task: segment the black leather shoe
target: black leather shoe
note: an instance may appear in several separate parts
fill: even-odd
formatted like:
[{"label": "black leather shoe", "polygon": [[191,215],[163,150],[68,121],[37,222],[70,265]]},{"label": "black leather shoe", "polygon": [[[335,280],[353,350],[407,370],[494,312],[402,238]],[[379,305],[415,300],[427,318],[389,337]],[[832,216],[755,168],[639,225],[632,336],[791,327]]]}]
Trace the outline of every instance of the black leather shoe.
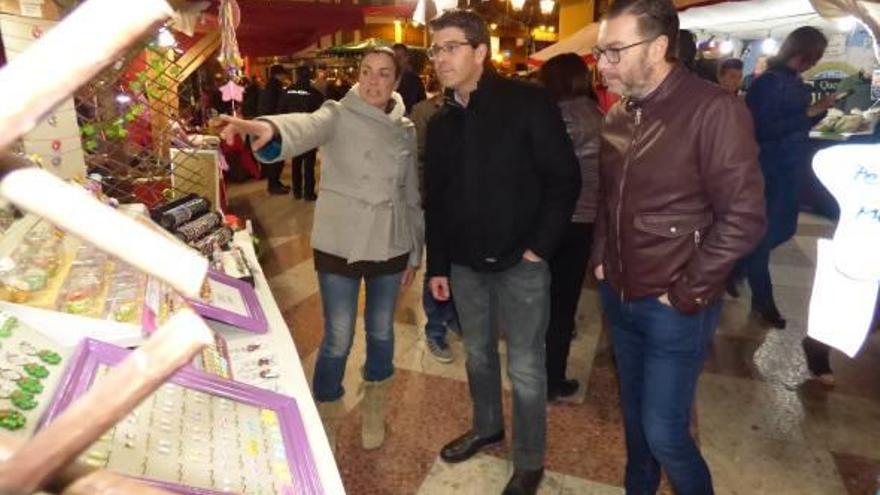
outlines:
[{"label": "black leather shoe", "polygon": [[294,189],[293,191],[293,195],[295,199],[302,199],[303,195],[302,191],[300,190]]},{"label": "black leather shoe", "polygon": [[317,199],[317,195],[314,193],[306,193],[305,198],[306,201],[316,201]]},{"label": "black leather shoe", "polygon": [[785,329],[787,324],[786,320],[781,315],[777,309],[773,307],[766,309],[757,308],[753,306],[752,312],[758,316],[761,321],[774,328],[781,329]]},{"label": "black leather shoe", "polygon": [[282,195],[290,193],[290,188],[286,186],[282,185],[273,185],[268,187],[269,194],[276,195]]},{"label": "black leather shoe", "polygon": [[534,470],[515,469],[513,475],[501,495],[536,495],[544,474],[544,468]]},{"label": "black leather shoe", "polygon": [[491,445],[504,441],[504,431],[488,437],[479,437],[473,430],[468,432],[449,443],[443,447],[440,454],[442,459],[449,463],[456,463],[464,461],[470,458],[484,448]]},{"label": "black leather shoe", "polygon": [[579,382],[576,380],[564,380],[564,381],[556,385],[548,387],[548,402],[552,402],[557,400],[569,398],[577,392],[579,388]]}]

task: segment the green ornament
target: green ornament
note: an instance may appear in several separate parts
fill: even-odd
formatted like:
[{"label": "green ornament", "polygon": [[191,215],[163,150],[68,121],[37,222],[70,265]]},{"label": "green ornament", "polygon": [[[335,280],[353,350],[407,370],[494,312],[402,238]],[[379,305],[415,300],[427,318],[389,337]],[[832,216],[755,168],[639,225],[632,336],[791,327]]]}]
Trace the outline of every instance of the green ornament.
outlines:
[{"label": "green ornament", "polygon": [[18,391],[13,392],[10,398],[11,402],[17,407],[23,410],[29,410],[33,409],[37,406],[37,402],[32,394],[21,390],[16,390]]},{"label": "green ornament", "polygon": [[11,336],[13,331],[17,326],[18,322],[17,318],[9,316],[0,325],[0,338],[7,338]]},{"label": "green ornament", "polygon": [[21,412],[11,409],[0,410],[0,427],[10,430],[17,430],[22,428],[26,423],[26,418]]},{"label": "green ornament", "polygon": [[24,369],[27,374],[34,378],[42,379],[48,377],[49,373],[48,369],[40,364],[33,363],[29,363],[24,365]]},{"label": "green ornament", "polygon": [[56,365],[61,362],[62,358],[59,353],[46,349],[38,352],[37,356],[45,363],[51,365]]},{"label": "green ornament", "polygon": [[16,381],[16,383],[21,390],[28,393],[33,394],[39,394],[43,392],[44,388],[40,381],[33,378],[24,377]]}]

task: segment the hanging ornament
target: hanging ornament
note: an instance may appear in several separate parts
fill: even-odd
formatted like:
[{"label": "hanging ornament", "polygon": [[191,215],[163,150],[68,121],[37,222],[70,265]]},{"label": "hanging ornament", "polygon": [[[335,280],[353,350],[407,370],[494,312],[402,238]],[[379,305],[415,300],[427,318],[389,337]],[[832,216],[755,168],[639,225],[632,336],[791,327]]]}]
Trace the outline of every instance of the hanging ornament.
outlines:
[{"label": "hanging ornament", "polygon": [[236,0],[221,0],[219,11],[219,24],[221,35],[221,45],[219,59],[221,64],[227,72],[231,79],[235,79],[240,75],[243,62],[240,54],[235,31],[240,22],[240,10]]}]

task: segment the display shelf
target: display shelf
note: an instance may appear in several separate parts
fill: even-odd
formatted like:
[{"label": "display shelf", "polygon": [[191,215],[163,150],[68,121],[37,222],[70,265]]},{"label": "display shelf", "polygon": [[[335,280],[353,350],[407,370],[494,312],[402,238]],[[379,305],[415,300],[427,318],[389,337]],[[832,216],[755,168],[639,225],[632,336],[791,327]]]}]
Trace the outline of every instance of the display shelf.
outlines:
[{"label": "display shelf", "polygon": [[[300,414],[295,399],[248,385],[215,377],[187,367],[181,370],[83,453],[80,460],[87,464],[145,480],[164,488],[187,494],[212,495],[224,493],[317,495],[327,492],[322,488]],[[48,424],[73,402],[104,377],[109,370],[126,358],[131,351],[87,338],[71,358],[67,374],[42,424]]]}]

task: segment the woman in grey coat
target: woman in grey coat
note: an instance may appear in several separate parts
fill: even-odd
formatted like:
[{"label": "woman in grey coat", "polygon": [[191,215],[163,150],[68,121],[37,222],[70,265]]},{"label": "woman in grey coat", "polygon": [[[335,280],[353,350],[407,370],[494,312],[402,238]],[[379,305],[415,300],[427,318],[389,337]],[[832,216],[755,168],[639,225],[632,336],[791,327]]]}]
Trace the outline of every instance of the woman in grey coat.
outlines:
[{"label": "woman in grey coat", "polygon": [[391,50],[379,48],[367,53],[361,63],[358,82],[340,102],[328,101],[316,112],[263,117],[254,121],[226,118],[227,125],[221,134],[228,138],[237,133],[249,135],[259,160],[269,162],[288,158],[319,146],[322,158],[322,175],[311,240],[324,314],[324,333],[314,374],[313,391],[332,446],[335,432],[345,412],[341,398],[345,392],[342,382],[354,333],[361,279],[366,283],[365,319],[367,355],[363,370],[364,388],[362,443],[365,449],[379,448],[384,440],[387,390],[393,371],[394,334],[393,330],[394,312],[400,287],[410,284],[422,258],[424,223],[420,201],[416,163],[416,138],[414,126],[404,115],[405,107],[394,89],[401,72]]}]

